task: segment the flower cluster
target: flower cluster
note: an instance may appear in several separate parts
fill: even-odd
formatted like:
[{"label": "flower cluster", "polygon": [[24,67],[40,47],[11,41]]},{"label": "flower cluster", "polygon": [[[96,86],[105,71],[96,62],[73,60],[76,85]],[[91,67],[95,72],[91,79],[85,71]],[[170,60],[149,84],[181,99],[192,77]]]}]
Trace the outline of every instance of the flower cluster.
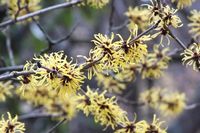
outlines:
[{"label": "flower cluster", "polygon": [[165,5],[155,2],[152,0],[151,1],[152,5],[148,5],[148,8],[150,12],[150,22],[153,23],[157,23],[159,20],[160,22],[158,26],[158,28],[163,29],[165,29],[165,27],[172,26],[175,28],[181,27],[182,25],[182,23],[180,19],[177,15],[175,15],[178,10],[176,9],[171,8],[169,5]]},{"label": "flower cluster", "polygon": [[[102,8],[110,2],[110,0],[83,0],[80,5],[89,5],[89,6],[99,9],[97,8]],[[71,0],[65,0],[68,2],[73,1]]]},{"label": "flower cluster", "polygon": [[189,32],[193,34],[195,39],[196,39],[200,37],[200,20],[199,22],[200,18],[200,11],[194,10],[191,11],[191,16],[189,16],[189,20],[192,21],[187,25],[190,27],[190,31]]},{"label": "flower cluster", "polygon": [[162,129],[162,127],[161,127],[163,123],[163,121],[159,121],[159,119],[155,117],[157,116],[155,115],[154,115],[152,123],[149,124],[149,123],[144,120],[137,122],[136,123],[134,119],[134,121],[129,121],[127,118],[126,120],[123,124],[122,122],[123,127],[115,131],[115,133],[167,133],[166,130],[167,129]]},{"label": "flower cluster", "polygon": [[182,58],[183,64],[186,64],[186,66],[192,66],[193,70],[199,71],[200,69],[200,44],[195,43],[191,45],[190,46],[190,47],[184,50],[184,52],[180,54],[184,57]]},{"label": "flower cluster", "polygon": [[68,94],[75,93],[80,87],[85,77],[82,73],[81,70],[82,67],[77,67],[77,64],[72,64],[72,59],[69,63],[67,60],[67,56],[62,52],[57,52],[53,53],[49,54],[51,55],[45,54],[42,56],[36,57],[32,59],[37,63],[28,62],[24,67],[24,70],[32,71],[36,74],[34,74],[30,76],[24,76],[19,78],[22,80],[22,84],[21,89],[23,90],[27,88],[26,86],[27,84],[31,88],[39,86],[52,86],[49,88],[53,88],[59,91],[62,95]]},{"label": "flower cluster", "polygon": [[125,14],[129,19],[130,22],[129,27],[130,30],[135,28],[134,25],[137,24],[140,29],[144,30],[148,27],[149,23],[149,18],[147,14],[149,14],[149,10],[145,8],[135,7],[136,8],[129,7],[127,12],[125,12]]},{"label": "flower cluster", "polygon": [[163,70],[167,69],[169,60],[170,60],[170,57],[167,55],[169,50],[168,48],[164,48],[161,50],[160,50],[158,45],[154,45],[154,49],[152,50],[155,50],[151,53],[147,54],[146,58],[140,63],[139,63],[137,67],[138,67],[140,74],[141,72],[142,78],[158,78],[163,75]]},{"label": "flower cluster", "polygon": [[18,121],[18,117],[16,116],[13,118],[12,118],[10,113],[8,111],[7,115],[8,115],[7,119],[4,118],[4,115],[2,115],[2,118],[0,120],[0,132],[3,133],[24,133],[25,129],[25,127],[24,123],[22,123]]},{"label": "flower cluster", "polygon": [[155,29],[156,33],[153,35],[151,36],[154,38],[160,35],[161,35],[161,39],[160,44],[162,44],[163,38],[163,37],[167,37],[168,43],[168,44],[170,43],[169,39],[170,35],[169,34],[168,27],[171,26],[175,28],[178,28],[182,26],[182,22],[180,18],[176,15],[176,12],[179,10],[171,8],[169,5],[163,5],[162,3],[158,3],[152,0],[151,1],[152,5],[148,5],[149,13],[150,11],[150,23],[153,24],[158,24],[157,28]]},{"label": "flower cluster", "polygon": [[147,90],[141,93],[140,98],[142,102],[143,100],[146,104],[155,109],[157,109],[163,113],[161,114],[168,115],[176,115],[181,113],[184,109],[186,105],[185,100],[186,102],[185,94],[183,93],[175,92],[171,92],[166,89],[157,88],[154,88]]},{"label": "flower cluster", "polygon": [[59,118],[63,118],[64,116],[67,120],[71,120],[74,117],[76,113],[77,97],[74,95],[69,95],[59,96],[56,90],[52,89],[51,86],[38,86],[35,88],[27,89],[26,88],[22,94],[20,90],[17,90],[17,94],[21,97],[20,98],[27,101],[35,106],[42,106],[44,109],[44,111],[50,114],[59,116],[57,117]]},{"label": "flower cluster", "polygon": [[[28,12],[29,11],[31,12],[36,11],[41,8],[39,4],[40,4],[41,0],[2,0],[2,2],[8,5],[9,13],[13,18],[27,14]],[[28,11],[27,10],[28,8]]]},{"label": "flower cluster", "polygon": [[77,106],[77,108],[83,111],[86,115],[87,116],[90,114],[94,116],[95,122],[99,122],[101,125],[106,126],[111,126],[113,129],[117,127],[120,122],[124,121],[126,116],[126,112],[121,109],[118,105],[115,97],[107,98],[105,97],[106,91],[100,94],[96,91],[92,91],[88,86],[87,89],[87,93],[86,91],[85,95],[80,95],[79,98],[79,103]]},{"label": "flower cluster", "polygon": [[191,6],[192,4],[192,2],[196,1],[194,0],[170,0],[173,2],[177,2],[177,6],[178,8],[182,8],[187,6]]},{"label": "flower cluster", "polygon": [[99,86],[102,86],[103,89],[106,90],[111,93],[118,93],[118,94],[122,93],[123,90],[125,90],[126,86],[124,83],[120,82],[121,78],[118,76],[122,75],[119,73],[115,75],[114,76],[116,77],[109,76],[111,75],[103,74],[104,73],[100,74],[100,73],[96,75],[96,79],[98,83]]},{"label": "flower cluster", "polygon": [[8,82],[0,82],[0,102],[3,101],[5,101],[7,96],[11,96],[13,94],[11,93],[14,88],[14,87],[11,83],[11,81],[6,81]]}]

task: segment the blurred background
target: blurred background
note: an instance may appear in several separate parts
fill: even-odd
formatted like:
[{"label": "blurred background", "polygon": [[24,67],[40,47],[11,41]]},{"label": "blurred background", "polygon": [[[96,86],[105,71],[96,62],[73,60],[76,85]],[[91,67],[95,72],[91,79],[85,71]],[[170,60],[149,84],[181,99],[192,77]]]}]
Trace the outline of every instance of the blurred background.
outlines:
[{"label": "blurred background", "polygon": [[[51,11],[40,16],[38,20],[48,33],[49,36],[54,40],[59,39],[71,33],[69,39],[53,46],[50,52],[63,50],[68,57],[72,57],[80,62],[85,61],[81,58],[77,58],[77,55],[83,55],[88,56],[89,50],[94,46],[91,42],[94,34],[99,33],[106,34],[109,27],[109,20],[111,9],[111,1],[108,5],[101,9],[96,9],[89,7],[73,7]],[[128,84],[127,89],[123,92],[123,96],[132,101],[137,101],[139,92],[154,86],[160,86],[186,93],[187,100],[187,104],[200,103],[200,78],[198,73],[182,65],[179,53],[173,55],[172,60],[169,65],[169,69],[165,73],[159,80],[142,80],[139,75],[134,82]],[[11,44],[14,54],[14,58],[17,65],[23,65],[27,60],[31,60],[34,54],[38,54],[44,49],[48,47],[48,43],[40,30],[35,23],[30,22],[28,23],[19,23],[10,27]],[[200,105],[195,108],[190,110],[186,110],[178,116],[172,117],[159,116],[160,119],[166,121],[165,125],[168,125],[168,133],[200,133]],[[113,131],[109,128],[103,132],[103,128],[97,123],[95,123],[92,116],[86,117],[80,111],[74,119],[61,125],[54,133],[103,133],[101,132],[110,133]],[[113,0],[115,9],[113,17],[113,26],[116,27],[123,24],[128,19],[124,14],[128,9],[129,6],[135,7],[141,4],[149,3],[149,0]],[[191,7],[187,7],[177,12],[183,22],[184,26],[173,31],[185,44],[189,44],[192,38],[188,31],[188,17],[190,10],[195,9],[200,10],[200,0],[196,0]],[[13,114],[17,114],[21,115],[30,112],[34,107],[22,101],[17,96],[8,99],[5,103],[0,103],[0,114],[10,111]],[[49,118],[33,118],[22,121],[26,123],[26,133],[41,133],[46,131],[58,122]],[[136,113],[138,121],[143,119],[151,121],[154,113],[159,114],[156,110],[146,107],[135,106],[121,102],[119,102],[120,106],[128,112],[130,119],[134,119],[134,113]],[[2,31],[0,34],[0,67],[11,66],[6,46],[6,39]],[[42,8],[64,2],[61,0],[46,0],[41,2]],[[118,33],[126,39],[129,35],[128,29],[125,27],[118,30],[114,30],[113,33]],[[95,80],[86,81],[82,87],[85,88],[88,84],[93,88],[98,88],[97,84]],[[178,44],[171,39],[170,49],[180,48]],[[4,7],[0,6],[1,18],[4,16]],[[170,6],[175,7],[169,0],[165,0]],[[149,44],[149,49],[152,49],[153,44]],[[155,40],[155,45],[160,40]]]}]

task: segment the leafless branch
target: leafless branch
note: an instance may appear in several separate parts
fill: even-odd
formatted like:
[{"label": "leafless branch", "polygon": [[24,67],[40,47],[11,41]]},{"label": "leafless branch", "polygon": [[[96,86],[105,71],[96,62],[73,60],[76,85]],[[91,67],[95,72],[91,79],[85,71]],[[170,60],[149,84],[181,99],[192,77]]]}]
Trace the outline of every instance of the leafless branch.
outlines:
[{"label": "leafless branch", "polygon": [[20,66],[14,66],[4,67],[0,67],[0,72],[14,71],[19,71],[23,70],[23,65],[18,65]]},{"label": "leafless branch", "polygon": [[37,11],[21,16],[16,18],[16,20],[11,19],[4,22],[0,23],[0,28],[7,27],[9,25],[15,24],[16,22],[20,22],[26,20],[35,16],[39,16],[40,15],[48,12],[51,11],[58,9],[69,7],[71,7],[77,4],[82,2],[84,0],[72,0],[71,2],[67,2],[51,6]]},{"label": "leafless branch", "polygon": [[6,45],[9,57],[11,65],[14,66],[15,64],[14,58],[13,51],[11,47],[11,40],[10,33],[10,29],[8,26],[6,32],[5,30],[6,41]]},{"label": "leafless branch", "polygon": [[65,117],[64,119],[60,121],[50,129],[45,133],[53,133],[53,131],[67,120]]}]

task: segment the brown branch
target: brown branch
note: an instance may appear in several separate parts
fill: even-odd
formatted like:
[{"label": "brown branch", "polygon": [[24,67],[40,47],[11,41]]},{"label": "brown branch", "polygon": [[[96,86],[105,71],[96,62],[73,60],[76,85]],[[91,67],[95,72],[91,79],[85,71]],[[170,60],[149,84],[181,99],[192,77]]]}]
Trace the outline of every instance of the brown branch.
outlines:
[{"label": "brown branch", "polygon": [[0,23],[0,28],[6,27],[6,26],[14,24],[18,22],[20,22],[28,19],[35,16],[39,16],[40,15],[48,12],[51,11],[58,9],[69,7],[71,7],[82,2],[84,0],[72,0],[71,2],[67,2],[51,6],[37,11],[21,16],[16,18],[16,20],[11,19],[4,22]]},{"label": "brown branch", "polygon": [[15,78],[19,76],[24,76],[32,74],[34,74],[34,72],[32,71],[22,71],[20,72],[14,72],[7,74],[0,75],[0,81],[7,80],[12,79],[10,78]]},{"label": "brown branch", "polygon": [[136,37],[131,40],[130,40],[129,44],[135,44],[133,43],[144,35],[148,33],[157,27],[160,22],[159,20],[158,22],[153,25],[146,30],[140,34],[136,36]]}]

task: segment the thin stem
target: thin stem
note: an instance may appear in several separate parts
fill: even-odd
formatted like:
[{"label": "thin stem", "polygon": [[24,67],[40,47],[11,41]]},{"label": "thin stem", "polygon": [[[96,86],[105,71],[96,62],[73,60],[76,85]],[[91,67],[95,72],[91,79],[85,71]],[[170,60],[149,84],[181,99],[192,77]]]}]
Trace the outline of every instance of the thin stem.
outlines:
[{"label": "thin stem", "polygon": [[187,48],[181,40],[173,34],[171,30],[167,27],[167,29],[169,33],[168,34],[180,45],[183,49],[187,49]]},{"label": "thin stem", "polygon": [[107,33],[108,35],[111,31],[113,24],[113,18],[115,10],[114,1],[115,0],[112,0],[111,3],[111,10],[109,18],[109,22],[108,33]]},{"label": "thin stem", "polygon": [[131,21],[127,20],[125,22],[118,26],[112,27],[111,30],[114,31],[119,30],[123,28],[129,24],[130,22]]},{"label": "thin stem", "polygon": [[20,22],[35,16],[37,16],[48,12],[51,11],[58,9],[69,7],[70,7],[77,4],[82,2],[84,0],[74,0],[70,2],[67,2],[51,6],[37,11],[21,16],[16,18],[16,20],[11,19],[4,22],[0,23],[0,28],[6,27],[6,26],[14,24],[17,22]]},{"label": "thin stem", "polygon": [[157,27],[160,22],[159,20],[158,22],[153,25],[143,32],[134,38],[128,43],[131,44],[135,44],[133,43],[144,35],[148,33]]},{"label": "thin stem", "polygon": [[0,81],[7,80],[12,79],[10,78],[15,78],[19,76],[24,76],[32,74],[34,74],[34,72],[32,71],[24,71],[20,72],[13,72],[8,74],[2,75],[0,75]]},{"label": "thin stem", "polygon": [[14,71],[19,71],[23,70],[24,65],[23,67],[23,65],[18,65],[20,66],[16,66],[2,67],[0,68],[0,72]]},{"label": "thin stem", "polygon": [[58,127],[62,124],[67,120],[65,117],[64,119],[60,121],[50,129],[45,133],[51,133]]},{"label": "thin stem", "polygon": [[9,57],[11,65],[14,66],[15,64],[14,58],[13,51],[11,47],[11,41],[10,32],[10,28],[8,27],[5,34],[6,36],[6,45]]}]

